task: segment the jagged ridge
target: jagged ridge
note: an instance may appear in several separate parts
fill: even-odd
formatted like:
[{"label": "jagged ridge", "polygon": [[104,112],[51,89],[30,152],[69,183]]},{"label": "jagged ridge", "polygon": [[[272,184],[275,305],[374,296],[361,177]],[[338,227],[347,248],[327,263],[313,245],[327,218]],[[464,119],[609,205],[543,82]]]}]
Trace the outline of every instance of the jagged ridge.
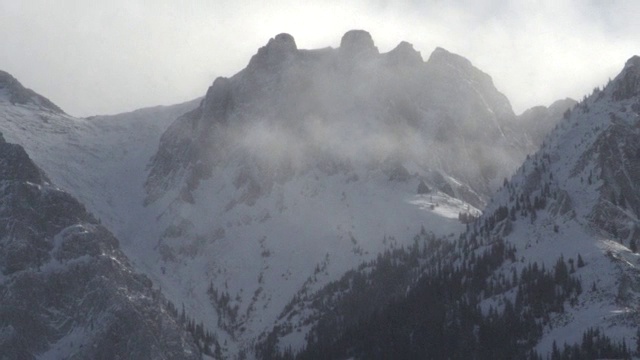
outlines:
[{"label": "jagged ridge", "polygon": [[[469,185],[481,197],[486,197],[506,174],[504,169],[513,167],[524,158],[525,150],[519,143],[513,129],[515,117],[506,97],[496,90],[490,77],[471,65],[468,60],[437,48],[426,63],[409,43],[403,42],[388,54],[380,54],[368,33],[357,30],[345,33],[339,49],[299,50],[292,36],[281,34],[272,39],[252,57],[246,69],[228,79],[219,77],[209,89],[199,109],[187,114],[174,123],[162,137],[160,146],[150,165],[151,171],[145,187],[149,195],[148,202],[153,202],[173,188],[182,188],[183,198],[188,199],[200,180],[209,177],[215,164],[224,163],[242,144],[243,137],[250,136],[256,127],[281,141],[293,142],[290,138],[301,139],[299,147],[289,151],[298,155],[293,161],[290,156],[281,156],[275,161],[293,163],[293,170],[300,168],[296,160],[314,164],[319,160],[301,160],[322,152],[328,161],[353,163],[361,160],[361,153],[371,153],[367,161],[398,157],[403,162],[411,161],[453,177]],[[321,132],[328,132],[330,138],[316,138]],[[253,174],[254,178],[265,179],[265,174]],[[258,148],[259,152],[274,151],[270,148]],[[474,203],[478,205],[483,201],[477,198]],[[268,183],[256,185],[269,188]]]}]

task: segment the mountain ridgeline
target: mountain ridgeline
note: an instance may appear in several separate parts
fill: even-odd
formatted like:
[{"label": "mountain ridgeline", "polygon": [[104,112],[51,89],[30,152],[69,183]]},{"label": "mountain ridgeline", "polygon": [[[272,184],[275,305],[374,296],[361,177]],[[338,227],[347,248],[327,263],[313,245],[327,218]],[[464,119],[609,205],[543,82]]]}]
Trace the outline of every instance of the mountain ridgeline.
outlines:
[{"label": "mountain ridgeline", "polygon": [[287,180],[312,168],[321,168],[327,173],[385,166],[417,167],[421,173],[448,180],[440,186],[476,206],[481,206],[502,181],[522,161],[529,150],[507,98],[494,87],[491,78],[462,57],[438,47],[425,62],[411,44],[403,42],[390,52],[380,54],[368,32],[356,31],[346,32],[338,49],[300,50],[291,35],[281,34],[272,39],[253,56],[247,67],[232,77],[216,79],[198,108],[177,120],[162,137],[158,151],[152,160],[149,177],[145,185],[149,203],[161,198],[169,189],[180,188],[183,199],[190,201],[200,181],[236,157],[251,158],[251,169],[243,173],[249,185],[242,200],[251,204],[259,195],[268,193],[274,182]]},{"label": "mountain ridgeline", "polygon": [[144,109],[117,115],[75,119],[7,74],[0,72],[0,246],[0,354],[15,358],[207,358],[225,359],[530,358],[568,359],[637,356],[640,288],[638,273],[640,237],[640,59],[630,58],[620,76],[579,102],[567,99],[516,114],[488,76],[464,58],[437,47],[426,59],[406,41],[382,54],[367,31],[347,31],[337,48],[299,49],[292,35],[280,34],[269,40],[237,75],[215,79],[203,98],[182,104]]}]

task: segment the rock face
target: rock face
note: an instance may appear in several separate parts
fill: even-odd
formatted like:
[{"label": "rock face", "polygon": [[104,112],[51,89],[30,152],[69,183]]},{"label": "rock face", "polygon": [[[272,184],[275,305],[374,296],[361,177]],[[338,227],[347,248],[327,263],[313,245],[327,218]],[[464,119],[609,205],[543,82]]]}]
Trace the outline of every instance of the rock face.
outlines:
[{"label": "rock face", "polygon": [[627,100],[640,94],[640,56],[634,56],[626,62],[624,70],[617,78],[615,87],[612,91],[612,98],[615,100]]},{"label": "rock face", "polygon": [[402,41],[398,46],[386,54],[388,59],[389,63],[396,66],[416,66],[422,63],[423,61],[421,54],[413,48],[413,45],[407,42]]},{"label": "rock face", "polygon": [[38,184],[47,182],[49,181],[44,173],[32,163],[27,153],[20,145],[7,143],[2,134],[0,132],[0,176],[3,180],[26,181]]},{"label": "rock face", "polygon": [[[380,54],[369,34],[361,29],[345,33],[338,49],[299,50],[290,34],[281,34],[270,40],[251,60],[247,68],[230,78],[216,79],[199,108],[177,120],[165,133],[150,166],[151,171],[146,185],[148,204],[162,197],[169,189],[180,188],[184,199],[190,199],[200,180],[210,177],[214,165],[227,162],[241,152],[250,157],[261,157],[274,150],[276,141],[298,146],[289,154],[277,154],[277,159],[265,159],[270,168],[277,168],[276,177],[289,176],[283,173],[317,166],[319,157],[334,164],[365,165],[370,167],[390,159],[403,163],[414,163],[423,171],[436,171],[453,180],[451,186],[462,183],[468,186],[460,195],[474,193],[477,198],[465,198],[478,206],[524,157],[522,140],[514,130],[515,116],[506,97],[496,90],[490,77],[473,66],[468,60],[438,47],[425,63],[420,54],[404,41],[388,54]],[[274,177],[251,170],[253,178],[264,181],[260,188],[268,188]],[[257,132],[266,136],[254,139]]]},{"label": "rock face", "polygon": [[379,53],[377,47],[375,47],[374,42],[370,34],[363,30],[351,30],[342,37],[339,49],[343,57],[356,59],[369,57],[377,55]]},{"label": "rock face", "polygon": [[126,257],[119,249],[118,241],[70,195],[52,186],[42,171],[34,164],[21,146],[7,143],[0,135],[0,352],[3,357],[15,359],[47,358],[98,359],[130,358],[149,359],[200,359],[200,352],[190,337],[167,310],[165,300],[157,290],[153,290],[149,279],[134,272]]},{"label": "rock face", "polygon": [[13,104],[29,105],[38,107],[57,113],[64,113],[61,109],[46,98],[29,89],[23,87],[13,76],[6,72],[0,70],[0,101],[7,101]]},{"label": "rock face", "polygon": [[546,135],[550,133],[553,128],[561,122],[564,118],[569,116],[571,109],[578,103],[575,100],[569,98],[556,101],[548,107],[542,106],[537,106],[527,110],[518,116],[517,123],[522,132],[526,137],[525,143],[530,153],[534,153],[543,142]]}]

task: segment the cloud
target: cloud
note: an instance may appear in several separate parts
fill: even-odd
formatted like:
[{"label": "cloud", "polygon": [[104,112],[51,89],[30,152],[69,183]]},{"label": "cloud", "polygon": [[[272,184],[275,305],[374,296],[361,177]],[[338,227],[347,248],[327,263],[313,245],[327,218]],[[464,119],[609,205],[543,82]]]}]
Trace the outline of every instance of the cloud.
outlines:
[{"label": "cloud", "polygon": [[0,0],[0,33],[11,35],[0,38],[0,68],[10,72],[27,86],[46,96],[72,114],[81,115],[122,112],[145,106],[176,103],[203,95],[216,76],[230,76],[244,67],[257,49],[279,32],[291,33],[301,48],[338,46],[341,37],[348,29],[359,28],[369,30],[381,51],[388,51],[403,40],[413,43],[425,59],[437,45],[469,58],[475,65],[492,76],[498,88],[508,96],[517,112],[538,104],[548,104],[554,100],[568,96],[579,98],[620,71],[626,59],[638,51],[636,39],[640,26],[634,16],[640,12],[640,3],[627,1],[482,1],[332,1],[200,1],[80,1],[74,0],[17,2]]}]

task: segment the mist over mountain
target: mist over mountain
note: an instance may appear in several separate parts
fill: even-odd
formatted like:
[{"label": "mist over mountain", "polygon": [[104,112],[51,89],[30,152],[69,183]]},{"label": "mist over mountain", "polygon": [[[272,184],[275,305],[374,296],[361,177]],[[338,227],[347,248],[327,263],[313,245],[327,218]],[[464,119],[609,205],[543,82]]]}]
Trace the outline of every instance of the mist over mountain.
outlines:
[{"label": "mist over mountain", "polygon": [[527,110],[518,116],[519,127],[524,133],[526,137],[525,143],[530,150],[530,153],[535,152],[543,142],[545,137],[559,123],[561,119],[569,115],[570,111],[578,102],[572,99],[568,98],[567,99],[559,100],[553,103],[549,107],[543,106],[537,106]]},{"label": "mist over mountain", "polygon": [[[307,318],[314,322],[308,347],[296,355],[300,359],[333,358],[516,358],[539,359],[628,358],[638,355],[638,306],[640,299],[638,236],[639,201],[638,197],[640,100],[640,57],[630,58],[620,74],[603,89],[597,88],[563,115],[564,119],[545,137],[543,147],[525,161],[514,176],[496,193],[482,215],[455,241],[427,240],[420,246],[423,234],[416,235],[416,245],[403,252],[386,254],[315,293],[301,298],[301,302],[316,313]],[[282,319],[287,319],[258,348],[268,358],[285,358],[293,354],[281,341],[299,318],[294,314],[299,310],[297,303]],[[362,294],[378,302],[355,311],[351,306]],[[392,276],[399,287],[391,285],[380,286],[385,275]],[[385,299],[381,294],[404,288],[410,289]],[[544,113],[545,108],[532,110]]]},{"label": "mist over mountain", "polygon": [[[292,35],[280,34],[269,40],[237,75],[217,78],[200,100],[109,116],[74,118],[6,73],[0,73],[0,130],[8,140],[25,147],[16,153],[21,161],[0,160],[0,171],[23,192],[7,191],[4,273],[4,305],[38,309],[34,316],[68,324],[58,328],[18,328],[20,321],[8,316],[1,338],[14,353],[94,357],[87,343],[123,356],[133,350],[138,358],[171,358],[209,356],[216,358],[268,358],[297,355],[303,358],[402,358],[433,357],[521,358],[552,353],[554,338],[573,344],[591,329],[607,327],[606,335],[588,335],[608,342],[615,351],[601,356],[619,356],[618,342],[632,342],[636,303],[635,256],[639,196],[636,192],[638,85],[637,57],[630,60],[619,78],[579,103],[568,98],[515,115],[507,98],[496,89],[490,77],[463,57],[438,47],[426,59],[406,41],[388,53],[380,53],[366,30],[347,31],[338,48],[299,49]],[[33,286],[42,289],[21,305],[19,301]],[[133,346],[111,332],[133,334]],[[55,291],[51,308],[39,305]],[[85,300],[92,290],[102,301]],[[63,248],[78,254],[61,256]],[[135,323],[150,324],[138,331]]]},{"label": "mist over mountain", "polygon": [[209,89],[200,107],[175,122],[163,136],[158,152],[154,157],[146,187],[151,203],[171,187],[183,187],[183,197],[188,198],[201,179],[211,176],[214,167],[223,165],[234,157],[251,157],[258,168],[250,173],[256,192],[268,192],[274,178],[284,179],[319,166],[341,167],[347,170],[362,167],[375,168],[389,162],[417,168],[422,173],[433,172],[444,176],[456,195],[480,207],[495,188],[523,160],[526,153],[516,130],[516,119],[506,97],[495,88],[490,77],[473,66],[468,60],[438,47],[425,62],[409,43],[403,42],[387,54],[380,54],[368,32],[357,30],[345,34],[338,49],[298,50],[292,35],[281,34],[272,39],[253,56],[246,69],[230,78],[218,78]]}]

